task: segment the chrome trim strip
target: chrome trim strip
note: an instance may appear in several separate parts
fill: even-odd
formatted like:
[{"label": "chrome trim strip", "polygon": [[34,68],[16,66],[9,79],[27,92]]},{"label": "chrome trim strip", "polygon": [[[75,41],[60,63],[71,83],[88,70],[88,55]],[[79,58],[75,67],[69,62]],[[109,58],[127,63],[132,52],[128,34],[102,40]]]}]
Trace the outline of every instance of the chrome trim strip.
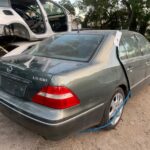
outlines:
[{"label": "chrome trim strip", "polygon": [[74,96],[70,93],[62,94],[61,95],[51,94],[43,92],[39,92],[38,95],[44,97],[48,98],[53,99],[59,100],[66,99],[73,97]]},{"label": "chrome trim strip", "polygon": [[135,84],[131,87],[131,89],[135,88],[135,87],[147,79],[150,78],[150,75],[148,76]]}]

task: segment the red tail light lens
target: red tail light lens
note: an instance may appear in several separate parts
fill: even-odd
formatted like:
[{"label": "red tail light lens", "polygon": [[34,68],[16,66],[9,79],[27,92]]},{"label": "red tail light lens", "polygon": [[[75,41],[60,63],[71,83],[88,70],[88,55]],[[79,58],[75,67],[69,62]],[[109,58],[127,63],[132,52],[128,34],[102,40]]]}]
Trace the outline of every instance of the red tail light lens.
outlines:
[{"label": "red tail light lens", "polygon": [[74,93],[69,89],[65,87],[59,86],[49,86],[42,88],[41,91],[36,94],[32,99],[33,102],[46,106],[51,108],[60,109],[65,109],[71,107],[72,107],[79,104],[80,102]]}]

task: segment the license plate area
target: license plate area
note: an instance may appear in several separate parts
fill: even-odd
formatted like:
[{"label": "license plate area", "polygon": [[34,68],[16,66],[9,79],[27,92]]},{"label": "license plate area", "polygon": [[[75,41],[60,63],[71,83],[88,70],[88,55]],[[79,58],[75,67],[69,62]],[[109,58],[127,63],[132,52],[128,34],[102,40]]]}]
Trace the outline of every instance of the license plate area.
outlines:
[{"label": "license plate area", "polygon": [[1,84],[0,82],[1,86],[0,84],[2,90],[12,95],[19,97],[24,97],[27,86],[26,84],[12,79],[8,78],[4,76],[1,76]]}]

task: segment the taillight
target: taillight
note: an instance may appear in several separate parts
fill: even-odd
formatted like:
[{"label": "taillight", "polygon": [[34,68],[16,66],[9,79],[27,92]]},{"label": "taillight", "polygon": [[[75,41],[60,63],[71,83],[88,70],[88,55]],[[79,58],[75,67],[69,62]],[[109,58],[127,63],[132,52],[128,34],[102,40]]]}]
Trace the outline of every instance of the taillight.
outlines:
[{"label": "taillight", "polygon": [[51,108],[58,109],[64,109],[78,105],[80,102],[75,94],[69,89],[65,87],[61,86],[46,86],[48,87],[43,87],[32,99],[33,102],[46,106]]}]

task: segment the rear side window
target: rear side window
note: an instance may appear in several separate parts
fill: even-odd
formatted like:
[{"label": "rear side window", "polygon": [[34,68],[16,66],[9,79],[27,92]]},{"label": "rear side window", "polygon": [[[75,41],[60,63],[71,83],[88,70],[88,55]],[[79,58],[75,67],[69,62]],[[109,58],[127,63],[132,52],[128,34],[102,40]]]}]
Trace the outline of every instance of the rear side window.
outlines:
[{"label": "rear side window", "polygon": [[97,35],[91,34],[93,35],[81,34],[64,34],[60,35],[55,35],[48,39],[42,42],[38,45],[32,48],[31,54],[37,56],[52,58],[70,60],[77,61],[81,61],[85,62],[90,60],[93,55],[101,43],[103,39],[104,35]]},{"label": "rear side window", "polygon": [[119,55],[120,59],[125,60],[123,59],[127,59],[127,52],[122,40],[120,41],[119,50]]},{"label": "rear side window", "polygon": [[147,39],[143,36],[139,34],[140,35],[136,35],[136,38],[137,36],[139,46],[143,54],[150,54],[150,44]]},{"label": "rear side window", "polygon": [[138,46],[138,41],[135,36],[134,34],[130,34],[128,35],[124,35],[123,38],[123,42],[125,47],[127,51],[127,54],[128,58],[133,58],[139,56],[141,56],[141,52]]},{"label": "rear side window", "polygon": [[9,1],[7,0],[0,0],[0,6],[3,7],[9,7],[10,5]]}]

